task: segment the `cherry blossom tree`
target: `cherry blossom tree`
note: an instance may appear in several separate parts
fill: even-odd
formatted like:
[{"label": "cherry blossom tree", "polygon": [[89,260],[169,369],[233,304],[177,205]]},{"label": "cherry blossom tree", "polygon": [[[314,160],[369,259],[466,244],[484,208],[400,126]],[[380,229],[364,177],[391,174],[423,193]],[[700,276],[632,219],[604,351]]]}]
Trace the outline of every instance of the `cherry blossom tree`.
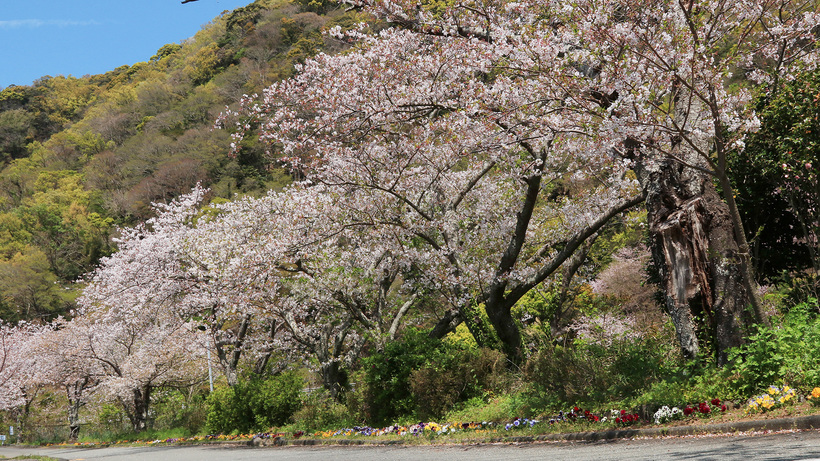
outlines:
[{"label": "cherry blossom tree", "polygon": [[[135,228],[122,230],[122,236],[118,239],[119,251],[103,261],[101,267],[91,278],[92,282],[85,290],[81,302],[93,311],[105,308],[96,306],[116,306],[120,309],[141,306],[161,312],[174,328],[184,323],[198,329],[204,328],[210,335],[218,363],[222,366],[229,384],[235,384],[240,360],[245,352],[267,350],[261,354],[264,362],[272,352],[272,347],[251,343],[259,336],[263,344],[275,331],[259,308],[260,291],[251,285],[270,272],[252,257],[264,252],[251,246],[260,234],[238,232],[228,226],[211,234],[197,230],[196,220],[208,221],[199,208],[208,192],[198,186],[191,192],[167,204],[155,204],[156,216]],[[243,228],[253,227],[253,222],[245,222]],[[135,311],[130,317],[137,317],[140,311]]]},{"label": "cherry blossom tree", "polygon": [[[363,234],[355,227],[346,226],[332,196],[322,187],[304,187],[297,185],[280,192],[272,191],[262,198],[246,198],[211,206],[212,215],[199,221],[194,232],[187,241],[186,257],[204,271],[197,276],[213,281],[227,277],[235,282],[243,278],[244,296],[280,330],[262,349],[274,348],[281,353],[295,357],[306,353],[317,361],[323,384],[334,397],[339,395],[345,381],[343,369],[352,365],[367,342],[377,349],[394,338],[403,317],[412,305],[417,295],[407,293],[401,275],[409,264],[406,255],[390,253],[380,240],[372,240],[370,234]],[[230,267],[230,274],[219,273],[218,267]]]},{"label": "cherry blossom tree", "polygon": [[80,409],[86,405],[98,386],[103,373],[98,363],[90,358],[77,354],[78,348],[76,334],[76,328],[60,317],[50,328],[38,336],[33,352],[44,364],[44,380],[47,384],[61,389],[65,392],[68,404],[67,413],[70,440],[75,440],[79,437],[80,427]]},{"label": "cherry blossom tree", "polygon": [[[508,309],[521,295],[550,273],[609,217],[632,204],[625,168],[632,168],[646,195],[655,242],[654,253],[663,270],[669,307],[685,355],[699,355],[695,306],[709,319],[703,327],[715,339],[719,363],[725,359],[725,349],[741,342],[741,324],[766,320],[757,307],[748,321],[743,319],[747,301],[757,306],[745,239],[728,180],[726,156],[758,122],[749,109],[749,90],[732,88],[732,74],[762,63],[769,73],[751,72],[750,77],[768,76],[771,84],[788,77],[794,65],[815,66],[816,4],[768,0],[659,2],[590,0],[570,3],[539,0],[507,3],[481,2],[423,5],[416,2],[351,1],[401,27],[372,36],[361,32],[335,33],[343,39],[358,39],[355,50],[340,56],[320,56],[304,65],[294,79],[271,86],[261,97],[245,97],[238,114],[227,112],[222,124],[237,116],[237,145],[253,129],[310,181],[335,187],[348,206],[351,222],[403,232],[402,240],[429,249],[430,273],[440,272],[437,282],[450,291],[454,307],[482,302],[510,357],[519,356],[520,341]],[[558,199],[551,195],[562,182],[578,192]],[[721,185],[722,200],[714,188],[713,178]]]},{"label": "cherry blossom tree", "polygon": [[[351,365],[367,340],[379,345],[393,337],[414,296],[396,296],[401,255],[388,255],[385,250],[352,243],[361,238],[353,229],[340,226],[338,213],[332,209],[332,197],[316,188],[294,187],[259,198],[246,198],[199,208],[206,191],[200,188],[166,205],[156,205],[157,216],[137,228],[123,231],[118,252],[103,262],[80,301],[82,306],[107,306],[138,306],[156,311],[155,318],[167,318],[205,328],[211,334],[216,354],[230,385],[237,382],[240,357],[254,358],[256,373],[262,373],[273,355],[293,361],[306,353],[316,359],[325,385],[335,397],[344,381],[342,367]],[[401,304],[391,311],[392,304]]]},{"label": "cherry blossom tree", "polygon": [[[138,313],[121,311],[117,309],[96,309],[73,319],[64,326],[65,334],[71,336],[66,344],[72,347],[64,351],[68,359],[75,363],[82,362],[93,366],[90,373],[78,377],[83,381],[86,377],[99,379],[98,393],[105,399],[109,399],[120,404],[131,422],[133,430],[138,432],[148,428],[148,416],[153,392],[158,389],[186,387],[201,382],[206,375],[205,342],[194,325],[179,321],[163,309],[157,309],[152,306],[141,306]],[[83,396],[75,394],[84,383],[69,382],[67,392],[74,392],[77,399]]]},{"label": "cherry blossom tree", "polygon": [[37,353],[37,344],[39,337],[49,328],[26,322],[21,322],[15,325],[0,322],[0,409],[7,410],[15,410],[17,417],[18,434],[22,434],[25,429],[26,421],[31,405],[38,394],[49,382],[49,363]]},{"label": "cherry blossom tree", "polygon": [[[600,92],[609,96],[599,130],[613,138],[619,136],[625,141],[617,151],[635,161],[635,171],[646,193],[654,262],[660,268],[666,294],[666,307],[675,324],[684,355],[691,358],[698,357],[701,338],[709,338],[714,345],[718,363],[725,363],[727,349],[742,344],[743,329],[753,323],[766,323],[754,283],[749,246],[731,185],[728,157],[733,152],[743,152],[745,134],[756,130],[760,123],[751,106],[754,83],[763,82],[770,91],[775,91],[781,80],[790,79],[796,70],[816,68],[818,57],[815,44],[820,20],[816,2],[797,2],[772,0],[716,1],[623,2],[581,1],[572,18],[589,58],[598,68],[594,77]],[[706,320],[697,326],[696,316]]]},{"label": "cherry blossom tree", "polygon": [[[275,234],[268,234],[263,218],[238,220],[236,214],[216,206],[205,212],[196,209],[180,208],[161,209],[158,215],[174,224],[168,227],[153,227],[153,232],[164,233],[171,241],[174,271],[163,276],[177,284],[173,307],[183,317],[200,323],[211,335],[218,362],[222,367],[229,385],[237,383],[240,360],[247,357],[255,361],[254,369],[257,374],[263,373],[275,351],[282,349],[281,325],[269,315],[264,305],[269,297],[278,290],[278,275],[276,265],[279,249]],[[206,191],[196,189],[189,195],[195,198],[191,206],[199,205]],[[195,219],[166,216],[177,213],[204,213]],[[245,208],[246,216],[251,216],[253,211]]]},{"label": "cherry blossom tree", "polygon": [[181,294],[180,281],[176,276],[179,272],[180,261],[174,256],[177,247],[173,238],[185,237],[166,231],[171,228],[180,229],[195,216],[197,209],[192,205],[198,201],[201,189],[191,194],[162,207],[166,211],[144,225],[124,230],[118,252],[102,261],[101,266],[88,278],[88,284],[78,300],[78,314],[63,327],[71,338],[72,346],[65,349],[73,359],[96,363],[100,384],[100,391],[121,404],[136,431],[146,429],[152,392],[158,388],[187,386],[202,381],[207,366],[206,355],[208,343],[198,329],[198,323],[190,321],[184,312],[174,308],[174,302]]},{"label": "cherry blossom tree", "polygon": [[271,86],[260,99],[247,98],[238,114],[226,114],[226,120],[238,115],[239,139],[257,123],[263,140],[280,145],[291,166],[306,176],[308,183],[324,185],[339,205],[347,226],[369,227],[372,239],[384,242],[395,254],[411,253],[432,288],[444,294],[452,307],[435,331],[441,336],[463,319],[475,330],[471,307],[483,304],[508,356],[514,363],[522,360],[521,337],[509,309],[528,291],[555,272],[584,240],[597,232],[610,218],[642,201],[636,182],[624,174],[628,164],[612,156],[608,148],[596,142],[584,125],[595,119],[572,108],[560,83],[580,78],[574,67],[544,68],[539,62],[553,59],[567,46],[548,40],[531,40],[527,51],[511,41],[464,40],[418,34],[405,30],[390,30],[374,37],[353,33],[359,40],[358,51],[338,56],[321,55],[306,64],[294,79]]}]

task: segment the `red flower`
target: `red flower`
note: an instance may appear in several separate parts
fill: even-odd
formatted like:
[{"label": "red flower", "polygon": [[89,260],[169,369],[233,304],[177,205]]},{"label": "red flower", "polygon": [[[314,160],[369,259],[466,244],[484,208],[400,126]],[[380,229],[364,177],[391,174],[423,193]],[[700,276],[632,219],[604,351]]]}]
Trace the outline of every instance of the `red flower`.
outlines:
[{"label": "red flower", "polygon": [[621,410],[621,415],[626,415],[627,411],[626,413],[626,410]]},{"label": "red flower", "polygon": [[717,406],[721,404],[721,403],[720,399],[716,398],[711,400],[711,404],[714,406]]},{"label": "red flower", "polygon": [[725,412],[727,409],[727,407],[724,403],[722,406],[721,404],[721,408],[720,406],[722,412]]},{"label": "red flower", "polygon": [[684,409],[684,411],[683,409],[684,415],[688,416],[694,413],[694,409],[690,406],[687,405]]}]

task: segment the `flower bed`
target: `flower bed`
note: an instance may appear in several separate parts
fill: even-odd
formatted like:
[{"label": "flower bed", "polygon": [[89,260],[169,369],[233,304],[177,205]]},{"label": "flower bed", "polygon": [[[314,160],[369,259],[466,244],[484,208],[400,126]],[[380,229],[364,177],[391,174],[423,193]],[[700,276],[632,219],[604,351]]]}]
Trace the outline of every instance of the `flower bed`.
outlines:
[{"label": "flower bed", "polygon": [[[609,410],[604,416],[576,406],[567,411],[560,411],[554,415],[538,419],[519,417],[503,422],[483,421],[440,423],[432,421],[406,425],[395,425],[379,428],[361,426],[308,433],[301,430],[286,433],[273,431],[251,434],[217,434],[141,441],[137,440],[123,440],[106,443],[83,442],[58,444],[62,446],[96,446],[114,444],[157,444],[246,441],[257,439],[298,439],[304,437],[327,439],[337,439],[363,437],[384,437],[388,440],[405,438],[432,440],[441,437],[456,436],[451,440],[458,441],[461,433],[469,439],[473,433],[482,439],[512,436],[516,434],[530,434],[535,435],[553,432],[599,431],[620,427],[635,427],[650,422],[660,425],[681,421],[710,418],[728,412],[727,404],[716,398],[709,401],[704,401],[679,407],[664,406],[657,410],[649,421],[643,420],[639,414],[622,409]],[[796,390],[788,386],[769,386],[765,393],[752,397],[741,413],[747,416],[753,413],[764,413],[795,404],[798,399]],[[815,387],[805,400],[820,406],[820,387]]]},{"label": "flower bed", "polygon": [[772,410],[794,402],[796,398],[796,391],[788,386],[784,386],[782,389],[773,385],[768,388],[766,392],[750,399],[746,408],[747,413],[763,412]]}]

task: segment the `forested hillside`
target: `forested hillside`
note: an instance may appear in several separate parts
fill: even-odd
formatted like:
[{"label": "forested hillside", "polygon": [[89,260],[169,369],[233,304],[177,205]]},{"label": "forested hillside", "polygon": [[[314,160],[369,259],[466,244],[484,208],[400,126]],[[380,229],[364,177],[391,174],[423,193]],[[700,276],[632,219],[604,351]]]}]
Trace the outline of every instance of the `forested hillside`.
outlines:
[{"label": "forested hillside", "polygon": [[49,319],[71,310],[81,276],[94,268],[100,257],[115,250],[112,240],[118,226],[133,224],[150,216],[152,202],[165,202],[202,182],[218,197],[258,193],[290,182],[284,170],[270,169],[260,149],[249,146],[234,158],[229,157],[230,135],[212,125],[221,110],[293,73],[295,64],[320,50],[337,51],[343,44],[323,37],[321,29],[354,21],[354,13],[346,13],[335,4],[258,0],[243,8],[224,13],[184,43],[165,45],[146,61],[114,69],[104,74],[80,77],[45,76],[30,86],[11,86],[0,91],[0,318],[11,322],[21,319]]}]

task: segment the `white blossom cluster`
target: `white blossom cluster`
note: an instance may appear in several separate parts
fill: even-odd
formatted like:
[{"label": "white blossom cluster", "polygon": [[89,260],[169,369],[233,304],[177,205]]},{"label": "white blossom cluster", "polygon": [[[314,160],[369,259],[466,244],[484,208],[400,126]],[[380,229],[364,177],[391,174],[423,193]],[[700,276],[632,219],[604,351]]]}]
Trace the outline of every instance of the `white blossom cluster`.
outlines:
[{"label": "white blossom cluster", "polygon": [[667,406],[663,406],[655,412],[654,416],[653,416],[655,424],[661,424],[672,421],[682,419],[684,415],[683,411],[677,407],[670,408]]}]

